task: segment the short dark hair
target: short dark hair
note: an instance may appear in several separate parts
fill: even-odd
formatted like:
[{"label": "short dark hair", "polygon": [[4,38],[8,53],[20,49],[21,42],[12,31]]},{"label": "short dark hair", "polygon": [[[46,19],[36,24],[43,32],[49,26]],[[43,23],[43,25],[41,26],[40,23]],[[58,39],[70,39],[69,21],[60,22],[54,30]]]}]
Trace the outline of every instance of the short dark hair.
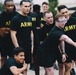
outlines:
[{"label": "short dark hair", "polygon": [[40,5],[36,4],[34,5],[33,6],[33,11],[35,11],[39,10],[40,12]]},{"label": "short dark hair", "polygon": [[65,8],[69,9],[68,8],[68,7],[64,5],[61,5],[57,7],[57,8],[60,13],[60,9],[61,10]]},{"label": "short dark hair", "polygon": [[14,55],[18,55],[20,52],[24,52],[24,49],[20,47],[15,47],[17,48],[14,48],[12,52],[12,56],[14,57]]},{"label": "short dark hair", "polygon": [[65,15],[58,13],[57,15],[56,13],[55,19],[54,17],[55,21],[58,21],[59,18]]},{"label": "short dark hair", "polygon": [[20,3],[21,6],[23,2],[30,2],[30,0],[21,0]]},{"label": "short dark hair", "polygon": [[5,6],[6,4],[6,2],[12,1],[13,3],[13,0],[5,0],[4,3]]},{"label": "short dark hair", "polygon": [[50,5],[46,2],[43,2],[42,5],[46,4],[44,5]]},{"label": "short dark hair", "polygon": [[51,11],[47,11],[43,13],[43,18],[46,14],[47,13],[53,13]]}]

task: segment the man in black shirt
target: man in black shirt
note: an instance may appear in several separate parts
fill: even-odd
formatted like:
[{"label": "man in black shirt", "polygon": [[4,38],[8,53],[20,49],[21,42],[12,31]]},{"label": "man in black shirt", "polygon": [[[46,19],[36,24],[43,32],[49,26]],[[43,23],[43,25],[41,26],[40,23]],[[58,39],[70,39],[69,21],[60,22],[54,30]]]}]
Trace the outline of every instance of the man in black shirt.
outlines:
[{"label": "man in black shirt", "polygon": [[[64,28],[65,34],[69,37],[74,41],[76,41],[76,19],[74,17],[70,16],[69,17],[69,12],[67,7],[65,5],[61,5],[57,7],[57,8],[59,12],[60,13],[64,15],[68,21],[67,22]],[[67,55],[68,55],[67,59],[65,63],[66,68],[65,69],[65,73],[66,75],[70,75],[70,71],[71,65],[72,60],[76,61],[76,48],[66,43],[65,44],[65,50]],[[62,72],[60,71],[61,74],[59,75],[62,75]],[[60,69],[61,71],[62,66]],[[59,63],[62,64],[64,63]],[[59,62],[60,62],[60,61],[59,60]]]},{"label": "man in black shirt", "polygon": [[2,67],[0,71],[0,75],[26,75],[27,65],[24,61],[25,57],[24,56],[24,49],[20,47],[16,47],[18,48],[14,48],[13,51],[12,55],[14,55],[12,57],[7,59]]},{"label": "man in black shirt", "polygon": [[45,23],[44,19],[42,18],[44,17],[42,17],[45,12],[49,11],[49,4],[47,2],[43,2],[42,5],[42,12],[40,14],[41,18],[41,22],[43,26]]},{"label": "man in black shirt", "polygon": [[[44,26],[39,30],[40,38],[41,43],[45,38],[46,37],[47,37],[49,33],[55,24],[54,19],[52,12],[48,11],[45,12],[43,18],[44,16],[44,22],[45,20]],[[56,69],[58,69],[56,63],[54,67]]]},{"label": "man in black shirt", "polygon": [[39,31],[40,37],[40,41],[43,41],[45,38],[46,36],[47,38],[48,34],[51,30],[54,25],[54,21],[52,12],[48,11],[44,13],[44,16],[45,24]]},{"label": "man in black shirt", "polygon": [[66,58],[66,56],[64,54],[65,50],[64,45],[64,41],[65,41],[70,44],[76,47],[76,43],[71,40],[68,36],[64,34],[63,27],[64,29],[65,24],[67,21],[65,17],[63,15],[59,14],[60,15],[56,15],[55,18],[55,25],[49,33],[47,37],[45,39],[41,44],[38,49],[37,56],[38,54],[38,63],[39,65],[44,67],[45,69],[45,75],[54,75],[54,72],[53,65],[55,62],[58,56],[59,52],[58,46],[60,45],[60,47],[62,51],[62,61],[65,62]]},{"label": "man in black shirt", "polygon": [[0,38],[0,42],[1,54],[1,66],[2,66],[4,62],[7,58],[7,54],[9,56],[11,56],[11,52],[12,54],[11,50],[13,49],[13,46],[10,35],[10,23],[11,19],[18,13],[15,11],[14,10],[14,4],[12,0],[5,0],[4,3],[5,11],[1,13],[0,18],[0,29],[1,33],[0,36],[1,34]]},{"label": "man in black shirt", "polygon": [[37,14],[33,13],[34,12],[29,12],[28,14],[32,19],[32,21],[37,29],[40,29],[40,21]]},{"label": "man in black shirt", "polygon": [[40,5],[36,4],[34,4],[33,7],[33,12],[38,15],[38,17],[40,21],[40,28],[45,25],[42,23],[45,23],[43,17],[43,13],[39,11],[41,11],[41,9]]},{"label": "man in black shirt", "polygon": [[14,17],[11,22],[11,35],[12,41],[15,47],[19,47],[19,46],[25,49],[25,55],[26,59],[25,60],[27,64],[31,62],[31,31],[32,29],[34,34],[35,48],[37,48],[38,44],[37,39],[38,41],[37,36],[37,32],[36,34],[37,30],[36,32],[36,26],[35,26],[33,21],[32,23],[32,19],[29,15],[28,17],[28,14],[30,10],[30,2],[28,0],[24,0],[20,2],[20,6],[21,10],[19,14]]},{"label": "man in black shirt", "polygon": [[[36,55],[36,52],[37,48],[35,46],[36,43],[35,38],[36,36],[32,34],[34,34],[31,29],[32,42],[32,47],[31,51],[32,49],[31,54],[31,58],[32,60],[30,64],[30,68],[28,69],[33,70],[35,70],[35,74],[37,75],[39,75],[39,72],[36,72],[35,65],[36,57],[35,59]],[[30,10],[28,14],[28,17],[29,15],[32,19],[32,23],[35,28],[36,26],[37,32],[38,35],[38,30],[40,29],[40,25],[41,23],[39,18],[37,14],[32,12],[31,11],[31,2],[30,5]],[[36,40],[39,40],[39,34],[37,37],[38,39]],[[38,74],[36,74],[36,73],[37,73]]]},{"label": "man in black shirt", "polygon": [[[42,42],[45,38],[46,36],[47,38],[48,34],[51,30],[54,25],[53,23],[54,23],[53,19],[53,15],[52,12],[47,11],[44,15],[45,23],[45,24],[42,28],[38,30],[39,36],[40,41]],[[33,54],[35,58],[36,54],[37,49],[35,52],[35,49],[33,53]],[[37,72],[37,75],[38,75],[38,70],[37,70],[36,74]],[[34,59],[37,60],[37,58]]]}]

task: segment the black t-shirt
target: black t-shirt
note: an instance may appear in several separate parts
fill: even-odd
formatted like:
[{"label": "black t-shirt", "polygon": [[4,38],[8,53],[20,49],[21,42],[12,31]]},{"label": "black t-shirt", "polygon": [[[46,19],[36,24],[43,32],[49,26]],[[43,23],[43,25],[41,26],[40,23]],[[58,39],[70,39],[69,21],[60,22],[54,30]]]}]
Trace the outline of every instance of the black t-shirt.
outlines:
[{"label": "black t-shirt", "polygon": [[19,14],[17,15],[12,19],[11,24],[11,30],[17,31],[17,36],[18,42],[20,46],[24,45],[27,46],[31,45],[30,41],[31,43],[31,36],[30,36],[32,28],[32,22],[31,17],[27,16],[23,16]]},{"label": "black t-shirt", "polygon": [[49,25],[45,24],[39,31],[40,39],[42,41],[47,37],[49,32],[50,32],[54,25],[55,24],[51,24]]},{"label": "black t-shirt", "polygon": [[36,27],[40,27],[40,25],[41,23],[39,18],[38,15],[32,12],[29,12],[28,17],[29,15],[32,19],[32,21]]},{"label": "black t-shirt", "polygon": [[13,75],[11,71],[10,70],[11,65],[12,66],[16,66],[18,68],[22,68],[24,66],[22,64],[18,64],[15,60],[14,58],[10,58],[6,60],[0,71],[0,75]]},{"label": "black t-shirt", "polygon": [[59,40],[61,36],[62,34],[63,36],[64,31],[63,30],[58,28],[55,26],[54,26],[51,31],[50,31],[48,35],[43,42],[44,43],[40,43],[42,44],[40,45],[45,52],[49,54],[53,52],[58,49],[58,45],[60,44],[60,40]]},{"label": "black t-shirt", "polygon": [[76,18],[76,10],[75,12],[71,14],[71,16]]},{"label": "black t-shirt", "polygon": [[18,13],[16,12],[15,11],[10,14],[4,11],[5,12],[1,13],[0,18],[0,29],[2,27],[6,27],[10,28],[10,22],[13,17]]},{"label": "black t-shirt", "polygon": [[[17,35],[16,35],[19,45],[20,46],[24,48],[25,50],[27,46],[29,49],[31,45],[31,37],[30,33],[31,35],[31,30],[35,31],[34,32],[35,39],[37,37],[36,30],[36,28],[32,22],[32,20],[30,16],[23,16],[20,14],[17,15],[12,19],[11,24],[11,30],[17,31]],[[37,42],[36,40],[39,40],[37,39],[34,40]],[[36,44],[37,44],[37,43],[36,42]]]},{"label": "black t-shirt", "polygon": [[[0,28],[5,27],[10,28],[10,22],[13,17],[18,13],[16,12],[15,11],[10,14],[8,14],[8,13],[4,11],[5,12],[1,13],[0,18]],[[1,48],[4,44],[4,48],[6,44],[7,45],[6,43],[9,42],[9,45],[11,43],[10,30],[9,33],[3,37],[0,36],[0,40]]]},{"label": "black t-shirt", "polygon": [[39,15],[38,15],[42,24],[45,25],[45,22],[43,17],[43,13],[41,12],[40,11]]},{"label": "black t-shirt", "polygon": [[[64,30],[66,35],[72,39],[74,41],[76,41],[76,19],[74,17],[70,17],[68,21],[65,26]],[[71,45],[66,43],[66,47],[65,45],[66,49],[65,47],[66,51],[70,49],[73,50],[71,49],[75,49],[74,46]]]}]

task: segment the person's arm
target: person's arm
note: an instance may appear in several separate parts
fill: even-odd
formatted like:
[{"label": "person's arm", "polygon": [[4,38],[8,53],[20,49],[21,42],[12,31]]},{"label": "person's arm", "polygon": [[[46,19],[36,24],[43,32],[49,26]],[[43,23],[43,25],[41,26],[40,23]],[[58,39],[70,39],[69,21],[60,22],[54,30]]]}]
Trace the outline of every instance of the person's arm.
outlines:
[{"label": "person's arm", "polygon": [[65,48],[65,42],[63,41],[61,41],[60,46],[60,48],[62,56],[62,62],[65,62],[66,61],[66,57]]},{"label": "person's arm", "polygon": [[61,41],[60,45],[60,49],[63,55],[64,53],[65,55],[65,42],[63,41]]},{"label": "person's arm", "polygon": [[10,28],[5,27],[7,28],[3,27],[1,28],[0,29],[0,36],[3,37],[5,35],[9,33],[10,29]]},{"label": "person's arm", "polygon": [[[16,66],[12,66],[10,67],[10,70],[14,75],[19,75],[22,74],[23,71],[23,75],[24,75],[24,71],[25,71],[25,74],[27,69],[27,64],[25,63],[24,63],[22,68],[17,68]],[[26,75],[26,74],[25,75]]]},{"label": "person's arm", "polygon": [[24,72],[23,70],[23,75],[27,75],[27,70],[25,70]]},{"label": "person's arm", "polygon": [[11,38],[13,43],[15,47],[19,47],[19,46],[16,35],[17,32],[12,30],[10,31],[11,33]]},{"label": "person's arm", "polygon": [[62,41],[64,41],[76,47],[76,43],[70,38],[66,35],[62,35],[59,40]]}]

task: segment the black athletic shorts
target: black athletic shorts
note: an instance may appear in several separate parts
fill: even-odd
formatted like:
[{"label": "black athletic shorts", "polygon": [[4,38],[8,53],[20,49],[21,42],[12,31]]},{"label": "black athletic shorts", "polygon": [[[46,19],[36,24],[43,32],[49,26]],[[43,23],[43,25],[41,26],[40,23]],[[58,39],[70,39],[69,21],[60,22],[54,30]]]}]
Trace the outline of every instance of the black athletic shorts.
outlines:
[{"label": "black athletic shorts", "polygon": [[8,55],[9,56],[13,55],[12,54],[12,51],[14,47],[14,46],[11,39],[10,34],[11,33],[8,34],[3,37],[0,36],[0,44],[1,52],[1,56],[4,57]]},{"label": "black athletic shorts", "polygon": [[37,51],[37,57],[38,65],[44,67],[52,67],[54,64],[56,60],[56,54],[53,50],[53,52],[49,54],[45,52],[43,48],[39,47]]}]

